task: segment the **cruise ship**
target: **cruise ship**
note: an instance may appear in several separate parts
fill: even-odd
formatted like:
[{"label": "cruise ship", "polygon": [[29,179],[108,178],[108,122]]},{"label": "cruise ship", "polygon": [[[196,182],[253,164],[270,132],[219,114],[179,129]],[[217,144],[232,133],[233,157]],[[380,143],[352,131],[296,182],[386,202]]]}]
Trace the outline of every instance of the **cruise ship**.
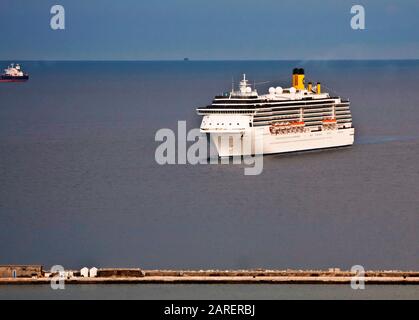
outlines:
[{"label": "cruise ship", "polygon": [[259,95],[256,88],[250,86],[245,74],[240,82],[238,90],[232,90],[214,98],[211,105],[197,108],[197,113],[203,116],[200,131],[209,134],[215,146],[220,157],[281,153],[352,145],[354,141],[354,132],[349,101],[322,91],[322,87],[320,81],[314,85],[310,82],[305,85],[304,68],[294,68],[292,76],[292,86],[288,88],[276,87],[270,87],[267,94]]}]

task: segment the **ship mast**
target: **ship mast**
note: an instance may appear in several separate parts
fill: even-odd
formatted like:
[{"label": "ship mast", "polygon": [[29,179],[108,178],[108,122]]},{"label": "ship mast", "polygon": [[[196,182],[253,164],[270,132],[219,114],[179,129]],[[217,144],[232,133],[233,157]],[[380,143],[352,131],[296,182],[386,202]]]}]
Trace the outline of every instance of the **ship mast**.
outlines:
[{"label": "ship mast", "polygon": [[240,92],[242,93],[246,93],[247,85],[248,80],[246,80],[246,74],[243,74],[243,78],[240,82]]}]

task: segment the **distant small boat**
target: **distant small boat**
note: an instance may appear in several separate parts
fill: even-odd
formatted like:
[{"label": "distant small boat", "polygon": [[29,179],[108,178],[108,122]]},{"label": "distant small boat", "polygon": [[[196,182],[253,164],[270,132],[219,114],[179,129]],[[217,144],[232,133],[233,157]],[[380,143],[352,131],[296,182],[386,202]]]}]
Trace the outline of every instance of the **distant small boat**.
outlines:
[{"label": "distant small boat", "polygon": [[19,64],[13,65],[15,64],[11,64],[8,68],[3,71],[5,71],[0,77],[0,82],[23,82],[28,80],[30,76],[26,73],[24,73]]}]

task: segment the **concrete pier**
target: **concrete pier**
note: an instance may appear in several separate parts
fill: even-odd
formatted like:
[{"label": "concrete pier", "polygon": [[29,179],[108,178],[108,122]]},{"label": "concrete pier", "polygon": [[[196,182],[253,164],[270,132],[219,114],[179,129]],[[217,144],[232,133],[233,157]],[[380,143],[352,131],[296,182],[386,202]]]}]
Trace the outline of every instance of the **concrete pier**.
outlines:
[{"label": "concrete pier", "polygon": [[[254,284],[258,283],[269,284],[350,284],[356,274],[349,271],[343,271],[334,268],[327,270],[266,270],[262,269],[248,270],[151,270],[133,269],[107,268],[97,270],[97,276],[93,277],[82,277],[78,271],[71,271],[66,273],[73,275],[65,278],[65,284],[111,284],[126,283],[183,284]],[[365,271],[364,280],[365,284],[408,284],[419,285],[419,271],[399,271],[395,270],[383,271],[371,271]],[[43,276],[33,277],[0,278],[0,285],[13,284],[50,284],[53,277],[58,275],[45,273]]]}]

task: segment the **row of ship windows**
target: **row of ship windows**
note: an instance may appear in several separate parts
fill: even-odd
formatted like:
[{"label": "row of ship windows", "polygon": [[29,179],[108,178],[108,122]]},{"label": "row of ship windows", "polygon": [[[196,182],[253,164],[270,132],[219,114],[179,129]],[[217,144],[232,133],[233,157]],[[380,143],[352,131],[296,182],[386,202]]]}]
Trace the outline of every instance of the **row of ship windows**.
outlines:
[{"label": "row of ship windows", "polygon": [[[255,108],[254,110],[207,110],[199,109],[200,114],[201,113],[208,114],[236,114],[245,113],[247,114],[256,112]],[[267,111],[260,109],[257,112],[259,114],[276,112],[280,113],[293,112],[299,112],[299,108],[278,108],[272,107],[271,110]],[[333,107],[329,106],[331,107],[319,108],[306,108],[305,111],[306,113],[313,112],[320,110],[329,110]],[[336,106],[335,109],[338,110],[349,110],[349,106]],[[291,110],[280,110],[282,109],[293,109]],[[278,110],[273,110],[275,109],[280,109]],[[264,108],[267,109],[269,108]]]},{"label": "row of ship windows", "polygon": [[[233,123],[229,123],[230,127],[232,124]],[[212,123],[209,123],[209,125],[212,125]],[[217,125],[220,125],[220,123],[217,123]],[[221,123],[221,125],[224,125],[224,123]],[[237,125],[240,125],[238,122]],[[204,124],[205,124],[205,123],[204,122]]]},{"label": "row of ship windows", "polygon": [[[257,123],[275,121],[282,120],[291,121],[300,120],[297,118],[281,119],[275,118],[271,118],[273,119],[254,119],[254,122]],[[303,119],[304,122],[308,123],[317,122],[321,122],[321,120],[317,120],[313,119],[309,120],[307,119]],[[353,120],[352,119],[351,117],[346,117],[344,118],[336,118],[337,121]]]},{"label": "row of ship windows", "polygon": [[[267,116],[265,117],[254,117],[255,122],[256,121],[273,120],[298,120],[301,118],[298,116],[270,116],[272,117]],[[332,114],[323,114],[325,115],[313,116],[308,117],[303,115],[302,120],[307,121],[311,121],[315,119],[321,118],[328,117],[332,116]],[[351,117],[351,114],[347,113],[349,114],[336,114],[335,116],[337,119],[342,118],[346,118]]]},{"label": "row of ship windows", "polygon": [[[217,127],[218,126],[221,124],[223,126],[226,124],[224,123],[216,123]],[[252,123],[250,122],[249,121],[249,126],[252,127]],[[229,126],[232,126],[232,123],[229,123]],[[239,124],[241,123],[237,123],[237,126],[241,125]],[[213,123],[209,123],[210,127],[212,124]],[[205,126],[205,121],[204,124]]]},{"label": "row of ship windows", "polygon": [[[271,114],[265,113],[255,113],[255,117],[277,116],[300,116],[300,115],[309,117],[323,114],[325,115],[327,114],[331,114],[334,112],[331,110],[325,110],[327,111],[311,112],[306,112],[300,113],[302,112],[288,113],[269,113]],[[347,114],[352,112],[349,110],[342,110],[336,111],[335,109],[335,113],[338,114]]]},{"label": "row of ship windows", "polygon": [[226,111],[222,110],[203,110],[199,109],[198,111],[201,113],[210,114],[232,114],[244,113],[246,114],[253,113],[256,111],[252,110],[230,110]]},{"label": "row of ship windows", "polygon": [[[257,114],[270,113],[299,113],[301,112],[301,108],[295,109],[295,108],[291,110],[270,110],[272,111],[259,110],[256,112]],[[328,107],[326,108],[307,108],[303,109],[303,113],[313,113],[318,112],[334,110],[333,109],[332,107]],[[335,107],[335,110],[338,111],[348,111],[350,110],[349,107]]]}]

